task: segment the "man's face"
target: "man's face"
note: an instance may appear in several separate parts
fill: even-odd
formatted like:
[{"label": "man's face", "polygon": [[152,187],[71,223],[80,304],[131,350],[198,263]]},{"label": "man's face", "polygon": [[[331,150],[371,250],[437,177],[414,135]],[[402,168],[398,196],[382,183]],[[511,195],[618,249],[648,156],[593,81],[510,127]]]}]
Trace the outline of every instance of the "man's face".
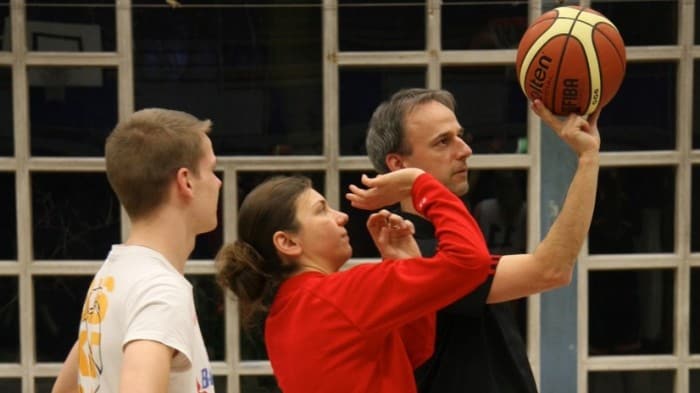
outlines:
[{"label": "man's face", "polygon": [[465,195],[469,187],[467,180],[467,158],[472,154],[472,150],[462,139],[463,130],[452,110],[437,101],[431,101],[414,107],[406,116],[404,126],[405,136],[405,142],[412,152],[407,155],[400,155],[403,166],[420,168],[431,174],[455,194],[459,196]]},{"label": "man's face", "polygon": [[219,193],[222,182],[215,174],[216,160],[212,147],[212,144],[208,136],[203,135],[203,153],[198,164],[198,174],[192,177],[193,186],[195,187],[195,207],[196,220],[198,223],[197,233],[204,233],[215,229],[217,225],[217,213]]}]

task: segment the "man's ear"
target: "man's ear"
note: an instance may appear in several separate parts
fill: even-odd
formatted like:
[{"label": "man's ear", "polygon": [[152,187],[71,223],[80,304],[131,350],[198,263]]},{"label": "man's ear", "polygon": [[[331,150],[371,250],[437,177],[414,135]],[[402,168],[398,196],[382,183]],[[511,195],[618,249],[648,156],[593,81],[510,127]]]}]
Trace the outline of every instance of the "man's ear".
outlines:
[{"label": "man's ear", "polygon": [[400,154],[396,153],[391,153],[386,156],[385,162],[387,166],[390,171],[393,171],[407,167],[406,166],[403,158]]},{"label": "man's ear", "polygon": [[179,168],[176,174],[175,184],[178,194],[188,197],[191,197],[193,192],[192,187],[190,180],[192,175],[191,171],[189,169],[182,167],[184,168]]},{"label": "man's ear", "polygon": [[283,231],[276,231],[273,235],[273,243],[278,252],[285,257],[297,258],[301,255],[302,251],[302,247],[296,240],[293,235]]}]

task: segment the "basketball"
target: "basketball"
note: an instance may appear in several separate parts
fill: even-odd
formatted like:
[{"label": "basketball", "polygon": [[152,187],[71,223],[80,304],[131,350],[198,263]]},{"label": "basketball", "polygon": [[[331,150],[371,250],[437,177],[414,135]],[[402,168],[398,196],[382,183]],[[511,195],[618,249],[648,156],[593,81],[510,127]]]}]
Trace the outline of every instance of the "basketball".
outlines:
[{"label": "basketball", "polygon": [[589,114],[609,103],[618,91],[624,78],[626,67],[626,54],[624,42],[619,32],[613,23],[600,13],[592,9],[578,6],[562,6],[544,13],[531,24],[521,38],[516,54],[516,73],[520,86],[529,100],[540,99],[553,114],[563,116],[573,113],[581,115]]}]

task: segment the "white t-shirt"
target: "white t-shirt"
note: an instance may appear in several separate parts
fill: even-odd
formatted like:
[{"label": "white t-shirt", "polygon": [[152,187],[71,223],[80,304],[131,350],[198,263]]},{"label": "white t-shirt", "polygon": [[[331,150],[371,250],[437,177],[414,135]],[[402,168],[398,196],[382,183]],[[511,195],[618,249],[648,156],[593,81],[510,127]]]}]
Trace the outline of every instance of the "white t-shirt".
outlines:
[{"label": "white t-shirt", "polygon": [[214,393],[213,376],[199,326],[194,304],[192,286],[161,254],[149,248],[137,246],[114,245],[105,262],[95,276],[86,297],[81,318],[79,334],[79,384],[83,393],[118,393],[124,346],[132,340],[149,340],[159,342],[178,351],[171,366],[168,392],[173,393]]}]

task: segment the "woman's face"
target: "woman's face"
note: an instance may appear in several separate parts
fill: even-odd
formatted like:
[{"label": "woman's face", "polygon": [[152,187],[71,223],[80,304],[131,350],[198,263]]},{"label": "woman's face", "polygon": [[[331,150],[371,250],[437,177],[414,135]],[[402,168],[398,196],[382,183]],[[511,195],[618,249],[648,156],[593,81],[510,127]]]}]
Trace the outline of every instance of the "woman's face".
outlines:
[{"label": "woman's face", "polygon": [[301,227],[294,236],[302,249],[301,261],[307,260],[324,267],[331,271],[337,271],[352,255],[352,249],[347,231],[345,227],[348,221],[348,215],[330,207],[324,197],[313,189],[309,188],[299,195],[296,202],[296,218]]}]

